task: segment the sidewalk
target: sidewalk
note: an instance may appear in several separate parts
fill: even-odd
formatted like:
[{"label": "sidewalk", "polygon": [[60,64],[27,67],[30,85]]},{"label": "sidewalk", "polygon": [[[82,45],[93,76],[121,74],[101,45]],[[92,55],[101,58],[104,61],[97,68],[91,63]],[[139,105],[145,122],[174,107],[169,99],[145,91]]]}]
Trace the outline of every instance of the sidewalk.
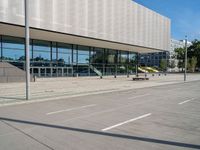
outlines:
[{"label": "sidewalk", "polygon": [[[166,76],[163,75],[161,76],[156,75],[156,76],[147,75],[151,79],[148,81],[132,81],[132,75],[128,78],[125,76],[120,76],[116,78],[112,76],[101,79],[97,77],[93,77],[65,78],[51,78],[37,79],[37,82],[31,82],[31,100],[27,101],[25,99],[25,83],[6,83],[0,84],[0,106],[10,105],[14,104],[29,103],[38,101],[55,100],[57,99],[73,97],[86,95],[103,93],[117,91],[142,88],[156,86],[171,84],[179,83],[183,83],[183,74],[170,74]],[[188,74],[188,81],[193,81],[200,80],[200,74]]]}]

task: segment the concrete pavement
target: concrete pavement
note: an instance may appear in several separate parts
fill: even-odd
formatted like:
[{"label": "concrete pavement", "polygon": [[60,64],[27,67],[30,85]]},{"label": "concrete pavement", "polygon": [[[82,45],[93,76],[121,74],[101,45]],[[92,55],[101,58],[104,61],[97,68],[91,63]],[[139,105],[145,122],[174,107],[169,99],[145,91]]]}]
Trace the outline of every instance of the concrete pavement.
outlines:
[{"label": "concrete pavement", "polygon": [[36,149],[75,150],[131,150],[135,149],[142,150],[177,150],[200,149],[200,99],[199,86],[200,88],[200,81],[193,81],[195,82],[182,83],[138,89],[130,89],[114,92],[70,98],[57,99],[57,100],[3,107],[0,108],[0,149],[5,150],[15,149],[17,150]]},{"label": "concrete pavement", "polygon": [[[37,79],[37,82],[31,84],[31,99],[29,102],[41,101],[61,99],[62,98],[73,97],[87,95],[105,93],[116,91],[119,91],[131,89],[135,89],[156,86],[165,85],[179,83],[183,83],[183,74],[170,74],[166,76],[162,75],[162,76],[155,75],[157,76],[148,75],[151,81],[132,81],[131,75],[129,79],[125,76],[117,77],[116,79],[112,76],[108,77],[104,77],[102,80],[97,77],[91,77],[69,78],[55,78]],[[27,103],[25,100],[25,83],[10,83],[6,84],[0,84],[0,106],[8,105],[13,104]],[[188,81],[196,81],[200,80],[200,74],[188,74]]]}]

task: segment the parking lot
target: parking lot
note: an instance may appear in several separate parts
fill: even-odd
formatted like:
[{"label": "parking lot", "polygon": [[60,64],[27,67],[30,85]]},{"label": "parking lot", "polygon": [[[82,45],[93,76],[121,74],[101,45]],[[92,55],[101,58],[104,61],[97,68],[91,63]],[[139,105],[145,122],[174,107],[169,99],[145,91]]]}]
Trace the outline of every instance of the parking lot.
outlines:
[{"label": "parking lot", "polygon": [[200,149],[200,92],[199,94],[200,81],[192,81],[185,83],[178,83],[149,87],[126,89],[119,91],[113,91],[106,93],[101,93],[93,95],[88,95],[70,98],[62,98],[52,101],[47,101],[34,103],[30,103],[13,106],[0,107],[0,149],[5,150],[15,149],[20,150],[35,149],[40,150],[47,149],[64,150],[62,149],[71,150],[131,150],[135,149],[140,150],[167,150]]}]

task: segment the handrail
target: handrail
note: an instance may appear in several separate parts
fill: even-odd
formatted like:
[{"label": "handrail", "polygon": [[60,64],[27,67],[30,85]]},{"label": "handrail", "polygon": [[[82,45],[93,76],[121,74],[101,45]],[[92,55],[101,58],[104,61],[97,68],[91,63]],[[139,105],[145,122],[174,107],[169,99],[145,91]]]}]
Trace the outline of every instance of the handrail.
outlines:
[{"label": "handrail", "polygon": [[103,74],[96,68],[92,65],[89,65],[90,69],[92,69],[98,76],[102,77]]}]

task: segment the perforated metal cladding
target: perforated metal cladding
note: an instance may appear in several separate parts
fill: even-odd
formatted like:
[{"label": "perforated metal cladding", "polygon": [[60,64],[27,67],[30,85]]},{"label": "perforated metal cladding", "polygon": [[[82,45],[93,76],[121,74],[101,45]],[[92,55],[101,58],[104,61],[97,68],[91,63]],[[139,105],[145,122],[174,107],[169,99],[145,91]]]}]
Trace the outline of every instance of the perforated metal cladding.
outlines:
[{"label": "perforated metal cladding", "polygon": [[[164,50],[170,50],[170,20],[136,3],[131,0],[30,0],[31,22],[32,27],[55,31],[100,39],[141,46]],[[23,5],[24,0],[0,0],[0,22],[6,22],[15,24],[24,25],[24,9]]]}]

